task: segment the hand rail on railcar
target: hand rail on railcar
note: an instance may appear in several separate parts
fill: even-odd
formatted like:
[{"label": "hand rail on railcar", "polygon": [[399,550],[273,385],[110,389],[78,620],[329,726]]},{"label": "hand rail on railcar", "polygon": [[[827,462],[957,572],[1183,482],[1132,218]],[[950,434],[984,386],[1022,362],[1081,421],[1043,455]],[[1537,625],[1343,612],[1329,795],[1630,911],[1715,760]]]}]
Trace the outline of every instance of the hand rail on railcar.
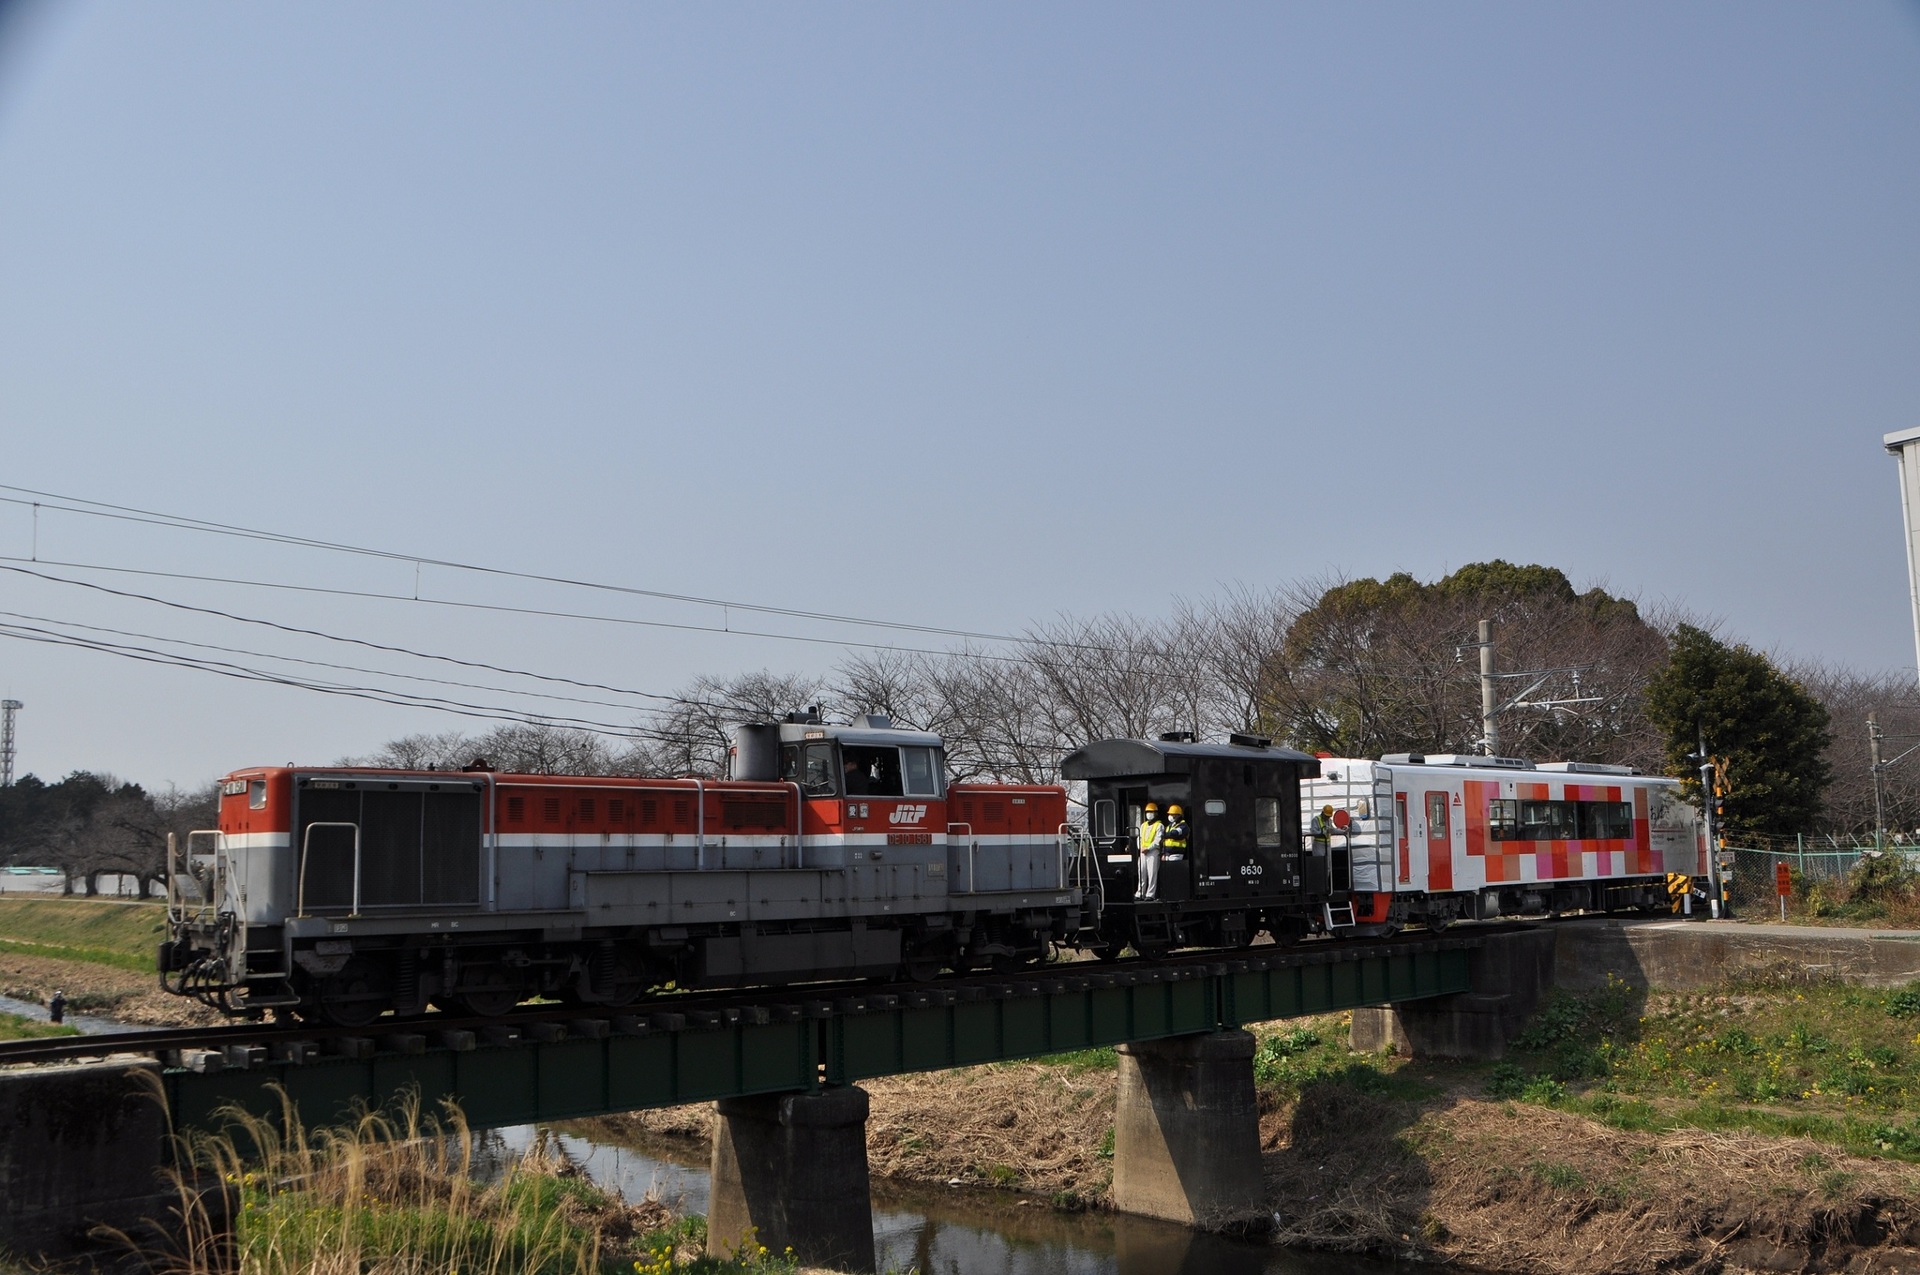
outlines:
[{"label": "hand rail on railcar", "polygon": [[315,828],[347,828],[353,832],[353,881],[351,915],[359,916],[361,896],[361,832],[358,823],[340,821],[325,821],[308,824],[302,836],[299,865],[296,916],[302,918],[308,916],[305,904],[306,871],[309,860],[311,836]]}]

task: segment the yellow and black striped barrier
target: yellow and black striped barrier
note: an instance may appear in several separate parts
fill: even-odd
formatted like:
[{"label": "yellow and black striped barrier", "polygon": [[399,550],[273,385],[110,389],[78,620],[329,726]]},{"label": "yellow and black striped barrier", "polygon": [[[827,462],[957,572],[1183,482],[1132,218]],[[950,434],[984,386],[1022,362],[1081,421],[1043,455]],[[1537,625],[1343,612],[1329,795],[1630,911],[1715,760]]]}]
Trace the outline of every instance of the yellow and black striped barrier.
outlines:
[{"label": "yellow and black striped barrier", "polygon": [[1666,876],[1667,887],[1671,902],[1671,911],[1677,914],[1682,912],[1686,900],[1692,891],[1692,882],[1690,876],[1684,873],[1670,872]]}]

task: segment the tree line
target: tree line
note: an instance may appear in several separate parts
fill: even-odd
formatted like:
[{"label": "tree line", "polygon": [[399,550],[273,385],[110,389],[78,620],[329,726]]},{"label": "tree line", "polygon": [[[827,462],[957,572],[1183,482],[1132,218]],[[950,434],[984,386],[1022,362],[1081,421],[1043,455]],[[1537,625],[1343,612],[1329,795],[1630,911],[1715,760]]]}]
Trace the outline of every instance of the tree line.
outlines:
[{"label": "tree line", "polygon": [[188,792],[173,790],[153,794],[137,784],[122,781],[109,774],[78,771],[50,784],[29,773],[0,792],[0,863],[58,867],[65,874],[65,892],[99,895],[102,876],[119,874],[135,880],[141,898],[165,889],[167,835],[176,834],[183,847],[188,831],[213,827],[217,816],[217,798],[214,784]]},{"label": "tree line", "polygon": [[[1480,752],[1482,729],[1477,622],[1493,622],[1500,699],[1517,699],[1498,718],[1501,754],[1620,765],[1683,777],[1697,802],[1699,735],[1728,766],[1728,832],[1746,838],[1871,830],[1874,816],[1863,715],[1876,706],[1890,734],[1920,735],[1920,700],[1910,679],[1811,665],[1784,666],[1673,607],[1652,611],[1598,587],[1579,592],[1559,569],[1498,561],[1468,565],[1430,584],[1403,573],[1380,579],[1310,581],[1268,590],[1234,589],[1148,617],[1116,613],[1036,624],[1017,653],[968,646],[942,653],[861,651],[821,675],[700,676],[680,691],[677,704],[627,740],[521,724],[485,732],[406,736],[364,761],[451,769],[477,758],[506,770],[721,775],[731,725],[817,704],[832,718],[883,712],[899,724],[942,734],[955,776],[1052,784],[1062,756],[1087,740],[1186,730],[1203,739],[1255,733],[1307,751],[1347,756]],[[1885,772],[1889,827],[1920,828],[1920,764]]]},{"label": "tree line", "polygon": [[[1652,609],[1598,587],[1577,591],[1559,569],[1494,561],[1468,565],[1430,584],[1403,573],[1379,579],[1309,581],[1265,590],[1236,588],[1150,616],[1115,613],[1035,624],[1019,648],[857,652],[820,675],[755,672],[697,677],[629,736],[610,736],[527,722],[490,729],[406,735],[353,762],[453,770],[476,761],[522,773],[721,775],[731,726],[817,704],[831,719],[883,712],[900,725],[941,733],[956,777],[1052,784],[1064,754],[1088,740],[1186,730],[1205,740],[1252,733],[1311,752],[1348,756],[1479,752],[1482,737],[1477,622],[1492,621],[1498,678],[1500,754],[1623,765],[1683,777],[1696,801],[1699,738],[1728,765],[1728,831],[1737,839],[1871,831],[1875,817],[1864,716],[1877,710],[1893,755],[1920,738],[1920,697],[1911,678],[1779,661],[1714,633],[1715,626],[1673,608]],[[106,776],[78,773],[52,785],[28,777],[0,795],[0,859],[62,866],[76,889],[93,889],[101,873],[120,871],[154,883],[164,870],[165,831],[211,826],[212,790],[155,796]],[[1883,772],[1887,827],[1920,831],[1920,753]]]}]

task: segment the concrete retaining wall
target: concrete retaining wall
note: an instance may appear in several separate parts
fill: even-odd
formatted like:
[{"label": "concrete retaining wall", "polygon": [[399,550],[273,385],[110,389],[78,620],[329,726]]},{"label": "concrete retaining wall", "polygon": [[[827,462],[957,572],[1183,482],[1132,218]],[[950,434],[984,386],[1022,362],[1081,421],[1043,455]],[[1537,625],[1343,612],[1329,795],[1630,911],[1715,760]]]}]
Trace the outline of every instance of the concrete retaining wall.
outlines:
[{"label": "concrete retaining wall", "polygon": [[1555,923],[1555,984],[1570,990],[1589,990],[1605,986],[1609,973],[1635,986],[1678,991],[1703,990],[1739,978],[1831,979],[1870,986],[1892,986],[1920,980],[1920,933],[1877,932],[1872,930],[1699,921],[1584,918]]}]

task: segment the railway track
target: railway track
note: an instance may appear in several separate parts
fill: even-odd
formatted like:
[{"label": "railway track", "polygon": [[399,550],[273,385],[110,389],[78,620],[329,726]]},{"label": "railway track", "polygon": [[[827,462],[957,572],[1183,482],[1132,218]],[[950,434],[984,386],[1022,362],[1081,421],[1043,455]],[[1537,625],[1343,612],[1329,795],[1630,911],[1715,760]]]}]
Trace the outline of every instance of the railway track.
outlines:
[{"label": "railway track", "polygon": [[192,1070],[240,1069],[270,1063],[302,1063],[385,1054],[420,1054],[431,1048],[470,1049],[485,1045],[631,1034],[747,1021],[787,1021],[862,1012],[865,1008],[997,996],[1093,975],[1114,976],[1133,983],[1206,972],[1227,962],[1258,962],[1264,966],[1334,962],[1347,953],[1462,945],[1475,942],[1468,932],[1491,933],[1496,927],[1475,925],[1441,936],[1419,931],[1386,939],[1315,939],[1285,949],[1268,943],[1232,950],[1211,949],[1158,958],[1054,962],[1021,970],[948,977],[927,984],[857,981],[654,996],[620,1009],[545,1004],[527,1005],[499,1018],[476,1018],[435,1012],[408,1018],[386,1017],[366,1026],[345,1028],[298,1022],[263,1022],[0,1042],[0,1066],[40,1065],[133,1055]]}]

